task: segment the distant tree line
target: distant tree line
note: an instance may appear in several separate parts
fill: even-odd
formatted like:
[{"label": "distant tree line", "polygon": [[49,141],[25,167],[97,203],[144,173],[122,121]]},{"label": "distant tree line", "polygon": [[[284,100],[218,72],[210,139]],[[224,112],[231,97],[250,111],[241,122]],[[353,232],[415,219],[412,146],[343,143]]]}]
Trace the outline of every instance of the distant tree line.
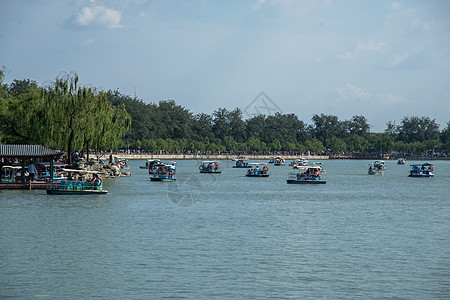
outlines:
[{"label": "distant tree line", "polygon": [[242,110],[237,108],[230,111],[225,108],[219,108],[210,115],[203,113],[196,114],[170,100],[150,104],[112,90],[105,92],[90,86],[80,86],[77,73],[63,74],[46,86],[40,88],[34,80],[14,80],[9,84],[3,84],[4,70],[0,70],[0,143],[40,144],[56,149],[62,149],[68,152],[92,150],[139,149],[152,152],[161,151],[172,153],[222,152],[237,153],[263,153],[281,151],[301,153],[309,151],[315,153],[373,153],[397,151],[406,154],[421,154],[432,151],[448,153],[450,149],[449,135],[450,121],[441,132],[436,120],[423,116],[404,117],[399,125],[389,121],[383,134],[370,132],[370,126],[364,116],[356,115],[349,120],[339,120],[336,115],[314,114],[309,125],[293,114],[258,115],[245,119]]},{"label": "distant tree line", "polygon": [[127,149],[140,149],[150,151],[158,151],[163,150],[171,153],[202,152],[210,151],[214,153],[221,152],[239,153],[284,151],[291,152],[338,153],[347,152],[373,153],[397,151],[404,154],[424,154],[431,151],[447,153],[450,149],[449,137],[450,122],[446,123],[446,128],[441,131],[435,119],[423,116],[404,117],[399,125],[388,121],[386,130],[382,133],[370,133],[370,125],[365,117],[356,115],[349,120],[339,120],[336,115],[315,114],[312,118],[312,123],[308,124],[301,120],[294,114],[257,115],[244,120],[242,109],[236,108],[230,111],[225,108],[219,108],[210,115],[204,113],[194,114],[187,109],[177,104],[173,100],[161,101],[157,103],[145,103],[141,100],[122,94],[117,91],[107,91],[107,98],[115,106],[123,105],[132,118],[131,130],[125,134],[121,147]]}]

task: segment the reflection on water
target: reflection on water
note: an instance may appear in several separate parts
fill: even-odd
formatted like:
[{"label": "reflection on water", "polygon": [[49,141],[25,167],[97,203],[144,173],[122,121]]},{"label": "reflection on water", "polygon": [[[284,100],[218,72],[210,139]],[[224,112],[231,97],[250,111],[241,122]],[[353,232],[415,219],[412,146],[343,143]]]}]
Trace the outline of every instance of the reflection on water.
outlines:
[{"label": "reflection on water", "polygon": [[147,170],[138,168],[144,161],[130,161],[132,177],[104,180],[108,195],[80,196],[46,195],[45,191],[0,191],[0,298],[32,298],[36,296],[54,298],[183,298],[379,298],[390,297],[429,299],[450,297],[449,276],[449,197],[450,161],[435,161],[435,179],[407,178],[409,168],[388,160],[384,176],[367,176],[367,161],[324,161],[327,185],[287,185],[286,180],[290,167],[269,166],[270,178],[245,178],[246,169],[232,169],[232,163],[222,161],[223,174],[199,174],[197,161],[178,161],[177,182],[150,182]]}]

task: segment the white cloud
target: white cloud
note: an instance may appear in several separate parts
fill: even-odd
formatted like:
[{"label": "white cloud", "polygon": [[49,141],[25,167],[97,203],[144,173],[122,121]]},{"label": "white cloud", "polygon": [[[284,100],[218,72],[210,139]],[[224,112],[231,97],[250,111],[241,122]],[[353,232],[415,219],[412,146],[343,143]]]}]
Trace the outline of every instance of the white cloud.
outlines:
[{"label": "white cloud", "polygon": [[356,45],[352,51],[348,51],[342,54],[336,55],[337,59],[342,60],[350,60],[354,59],[363,54],[375,53],[379,54],[384,53],[387,47],[387,44],[383,42],[369,41],[367,42],[360,42]]},{"label": "white cloud", "polygon": [[406,52],[404,53],[398,54],[388,60],[386,66],[389,67],[396,67],[403,63],[410,55],[410,54]]},{"label": "white cloud", "polygon": [[429,31],[431,30],[437,26],[437,23],[435,19],[427,20],[421,20],[415,19],[412,26],[415,30],[416,29],[424,31]]},{"label": "white cloud", "polygon": [[75,15],[74,19],[74,23],[80,26],[84,27],[97,26],[111,28],[120,28],[123,26],[120,24],[121,18],[121,12],[117,10],[112,9],[99,5],[89,7],[84,7],[80,12]]},{"label": "white cloud", "polygon": [[345,87],[341,88],[337,88],[336,91],[340,97],[340,98],[344,100],[348,100],[365,101],[370,99],[370,94],[365,92],[364,90],[360,88],[350,84],[346,84]]},{"label": "white cloud", "polygon": [[380,103],[384,103],[393,105],[398,104],[405,104],[409,102],[410,102],[408,98],[401,96],[396,96],[391,93],[380,93],[377,95],[377,99],[378,97]]},{"label": "white cloud", "polygon": [[93,44],[94,43],[94,39],[92,38],[90,39],[84,40],[81,45],[84,47],[87,47]]},{"label": "white cloud", "polygon": [[370,52],[383,53],[385,50],[387,46],[387,44],[382,42],[368,41],[370,42],[361,43],[363,42],[358,43],[354,51],[356,53]]},{"label": "white cloud", "polygon": [[[318,4],[319,0],[257,0],[253,6],[254,11],[264,8],[275,8],[287,11],[304,12],[308,11],[313,8]],[[324,4],[329,6],[329,1],[325,1]]]},{"label": "white cloud", "polygon": [[398,10],[402,8],[402,5],[397,2],[393,2],[391,5],[391,9],[394,10]]},{"label": "white cloud", "polygon": [[324,57],[322,56],[318,56],[320,57],[316,57],[315,62],[316,62],[320,63],[324,61]]}]

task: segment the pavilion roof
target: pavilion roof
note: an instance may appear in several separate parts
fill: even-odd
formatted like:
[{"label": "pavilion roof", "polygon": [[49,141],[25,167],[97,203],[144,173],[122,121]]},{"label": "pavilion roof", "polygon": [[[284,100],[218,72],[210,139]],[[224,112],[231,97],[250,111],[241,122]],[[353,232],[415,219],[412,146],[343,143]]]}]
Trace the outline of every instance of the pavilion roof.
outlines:
[{"label": "pavilion roof", "polygon": [[65,152],[58,150],[53,150],[49,148],[45,147],[41,145],[20,145],[4,144],[0,144],[0,158],[54,158],[63,154]]}]

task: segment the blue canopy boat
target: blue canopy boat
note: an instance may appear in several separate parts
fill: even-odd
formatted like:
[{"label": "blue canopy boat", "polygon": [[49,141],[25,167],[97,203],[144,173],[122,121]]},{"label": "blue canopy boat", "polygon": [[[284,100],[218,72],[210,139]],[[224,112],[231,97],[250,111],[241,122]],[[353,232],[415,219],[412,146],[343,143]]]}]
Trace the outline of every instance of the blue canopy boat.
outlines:
[{"label": "blue canopy boat", "polygon": [[276,157],[274,162],[274,166],[284,166],[285,164],[285,159],[281,157]]},{"label": "blue canopy boat", "polygon": [[232,167],[235,168],[249,168],[253,167],[246,161],[249,159],[235,159],[236,163],[236,165]]},{"label": "blue canopy boat", "polygon": [[289,178],[288,176],[287,183],[290,184],[326,184],[327,180],[322,180],[320,174],[320,168],[317,166],[309,166],[306,170],[305,172],[291,173],[289,173]]},{"label": "blue canopy boat", "polygon": [[369,164],[368,174],[371,175],[382,175],[384,174],[382,166],[379,164],[378,164],[373,163]]},{"label": "blue canopy boat", "polygon": [[170,163],[172,164],[167,164],[162,162],[158,162],[153,164],[151,169],[149,169],[150,179],[152,181],[176,181],[175,172],[176,174],[176,163],[174,162]]},{"label": "blue canopy boat", "polygon": [[434,177],[434,173],[432,173],[434,170],[433,164],[427,163],[423,164],[415,164],[410,166],[411,168],[410,172],[409,177],[422,177],[420,178]]},{"label": "blue canopy boat", "polygon": [[220,169],[220,165],[218,161],[203,161],[201,165],[199,167],[200,173],[207,173],[214,174],[218,174],[222,172]]},{"label": "blue canopy boat", "polygon": [[397,164],[402,165],[406,165],[407,163],[405,158],[399,158]]},{"label": "blue canopy boat", "polygon": [[147,159],[146,164],[145,162],[145,166],[141,166],[138,168],[143,169],[151,169],[154,164],[159,163],[163,163],[158,159]]},{"label": "blue canopy boat", "polygon": [[[61,180],[57,182],[50,184],[48,189],[46,190],[47,194],[56,195],[97,195],[106,194],[109,192],[102,189],[103,183],[103,179],[98,175],[98,171],[83,170],[69,169],[62,169],[67,175],[68,173],[68,178],[75,179],[76,176],[79,176],[78,180]],[[92,181],[87,181],[82,179],[80,175],[84,175],[89,174],[93,174],[94,180]]]},{"label": "blue canopy boat", "polygon": [[[253,168],[248,170],[246,176],[249,177],[269,177],[269,174],[267,174],[269,168],[267,165],[267,163],[249,163],[249,167],[251,168]],[[254,167],[254,168],[251,167],[255,166]]]}]

